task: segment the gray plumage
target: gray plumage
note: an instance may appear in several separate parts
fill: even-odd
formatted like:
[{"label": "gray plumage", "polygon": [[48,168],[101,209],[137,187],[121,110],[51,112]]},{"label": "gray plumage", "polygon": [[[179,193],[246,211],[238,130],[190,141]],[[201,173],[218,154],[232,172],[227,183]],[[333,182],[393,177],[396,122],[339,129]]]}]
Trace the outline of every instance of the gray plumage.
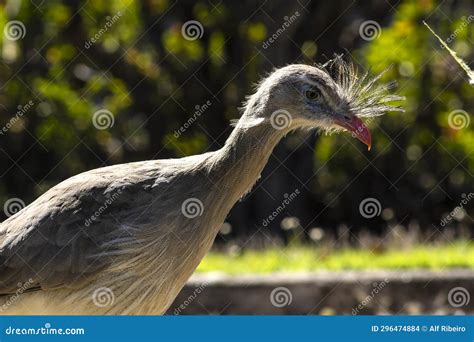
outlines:
[{"label": "gray plumage", "polygon": [[[258,178],[273,149],[283,136],[296,128],[313,128],[330,131],[342,129],[337,123],[341,120],[357,120],[356,115],[371,116],[400,108],[388,106],[387,102],[401,99],[388,94],[388,87],[374,85],[375,81],[361,84],[367,77],[359,77],[353,68],[338,59],[333,64],[337,69],[336,76],[330,77],[330,68],[301,65],[292,65],[276,70],[259,84],[255,94],[248,99],[243,114],[225,145],[217,151],[179,159],[155,160],[116,165],[92,170],[72,177],[55,186],[25,208],[0,224],[0,312],[6,314],[160,314],[165,312],[212,245],[214,239],[226,216],[236,201],[249,191]],[[291,115],[284,126],[278,124],[276,114],[283,110]]]}]

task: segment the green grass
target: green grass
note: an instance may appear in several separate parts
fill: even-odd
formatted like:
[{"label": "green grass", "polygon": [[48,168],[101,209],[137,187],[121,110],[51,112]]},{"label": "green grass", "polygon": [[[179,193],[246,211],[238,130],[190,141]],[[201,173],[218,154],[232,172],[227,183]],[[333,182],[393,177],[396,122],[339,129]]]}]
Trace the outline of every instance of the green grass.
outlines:
[{"label": "green grass", "polygon": [[301,246],[295,247],[273,248],[262,250],[246,250],[237,255],[232,255],[214,251],[206,256],[198,268],[198,272],[209,272],[218,271],[230,274],[249,273],[288,272],[326,270],[342,270],[351,269],[356,270],[420,268],[429,269],[458,268],[474,268],[474,242],[459,241],[455,243],[435,246],[420,245],[401,250],[391,249],[384,251],[374,251],[363,249],[353,249],[327,250]]}]

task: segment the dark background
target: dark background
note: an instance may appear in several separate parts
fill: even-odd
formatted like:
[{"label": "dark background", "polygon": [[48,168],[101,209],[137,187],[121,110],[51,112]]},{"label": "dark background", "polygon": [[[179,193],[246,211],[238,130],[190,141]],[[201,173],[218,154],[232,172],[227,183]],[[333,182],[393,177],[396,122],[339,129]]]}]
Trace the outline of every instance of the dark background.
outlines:
[{"label": "dark background", "polygon": [[[292,133],[277,147],[254,190],[233,209],[228,219],[232,229],[219,236],[218,241],[253,241],[257,244],[277,240],[288,242],[292,232],[282,229],[281,220],[292,217],[283,227],[300,229],[307,233],[319,226],[328,236],[339,236],[345,231],[381,234],[391,228],[423,235],[425,239],[432,239],[449,231],[451,235],[472,235],[472,204],[468,203],[445,228],[439,222],[473,191],[474,160],[472,156],[474,140],[473,123],[457,130],[450,127],[448,117],[454,109],[472,113],[474,88],[469,86],[466,75],[422,24],[425,19],[443,38],[458,32],[450,44],[467,62],[472,61],[474,26],[463,24],[474,11],[472,1],[182,1],[149,0],[139,1],[9,1],[0,5],[2,27],[10,20],[21,20],[27,31],[22,39],[11,41],[2,36],[0,72],[0,126],[5,126],[14,116],[19,107],[31,101],[35,104],[0,136],[0,204],[11,198],[19,198],[27,204],[58,182],[83,171],[112,164],[150,159],[173,158],[218,149],[232,131],[228,121],[239,117],[239,107],[246,96],[254,91],[252,85],[273,68],[292,63],[324,63],[336,53],[345,55],[362,69],[369,68],[375,74],[394,64],[383,80],[397,79],[397,93],[406,96],[405,113],[391,113],[370,123],[374,144],[370,152],[348,134],[319,136],[306,132]],[[359,203],[368,196],[378,199],[383,210],[379,216],[368,220],[360,214]],[[262,227],[262,221],[296,188],[301,193],[268,227]],[[181,26],[189,20],[198,20],[204,28],[202,38],[190,42],[182,37]],[[92,123],[93,113],[104,108],[114,114],[114,126],[105,130],[97,130]],[[359,33],[361,23],[373,19],[381,26],[380,37],[365,41]],[[212,103],[178,139],[173,135],[192,115],[197,105],[201,106],[208,101]],[[85,45],[119,10],[122,15],[89,49]],[[296,11],[300,14],[267,49],[262,46]]]}]

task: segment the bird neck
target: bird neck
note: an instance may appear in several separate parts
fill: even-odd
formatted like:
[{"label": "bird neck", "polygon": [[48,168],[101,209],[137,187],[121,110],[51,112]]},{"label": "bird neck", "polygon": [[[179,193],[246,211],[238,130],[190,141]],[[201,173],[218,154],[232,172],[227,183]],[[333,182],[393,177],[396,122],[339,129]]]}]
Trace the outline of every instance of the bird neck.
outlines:
[{"label": "bird neck", "polygon": [[231,208],[237,201],[249,191],[258,179],[274,148],[285,134],[289,131],[287,130],[277,130],[266,120],[254,120],[254,123],[249,125],[243,117],[237,124],[234,130],[222,148],[215,153],[210,171],[210,176],[216,181],[214,183],[216,191],[225,193],[226,203],[223,203],[223,210]]}]

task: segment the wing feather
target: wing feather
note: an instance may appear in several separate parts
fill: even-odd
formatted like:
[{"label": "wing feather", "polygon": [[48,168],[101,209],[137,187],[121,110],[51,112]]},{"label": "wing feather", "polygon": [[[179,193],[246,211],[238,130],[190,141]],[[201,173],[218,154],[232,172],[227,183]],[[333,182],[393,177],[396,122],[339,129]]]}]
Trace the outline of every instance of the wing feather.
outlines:
[{"label": "wing feather", "polygon": [[20,285],[29,282],[29,289],[47,289],[63,287],[78,287],[114,261],[109,257],[96,257],[103,254],[105,248],[113,250],[114,244],[109,243],[127,236],[126,220],[135,216],[127,213],[136,211],[138,207],[148,205],[152,200],[149,188],[153,186],[160,175],[156,161],[125,164],[93,170],[73,177],[59,184],[48,191],[31,204],[0,224],[0,295],[14,293]]}]

